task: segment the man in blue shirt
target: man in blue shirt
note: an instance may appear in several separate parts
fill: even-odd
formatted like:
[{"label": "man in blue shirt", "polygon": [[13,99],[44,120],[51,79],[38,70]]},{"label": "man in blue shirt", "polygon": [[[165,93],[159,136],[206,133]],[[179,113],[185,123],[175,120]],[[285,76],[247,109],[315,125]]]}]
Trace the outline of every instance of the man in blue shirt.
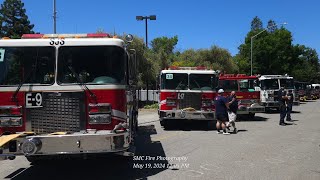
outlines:
[{"label": "man in blue shirt", "polygon": [[217,121],[216,125],[217,131],[217,133],[221,134],[221,129],[223,130],[223,134],[227,135],[230,134],[227,130],[226,125],[227,120],[228,122],[228,116],[227,111],[229,107],[229,103],[227,99],[226,98],[222,96],[224,92],[223,88],[218,90],[218,94],[215,98],[214,105],[215,103],[215,112]]}]

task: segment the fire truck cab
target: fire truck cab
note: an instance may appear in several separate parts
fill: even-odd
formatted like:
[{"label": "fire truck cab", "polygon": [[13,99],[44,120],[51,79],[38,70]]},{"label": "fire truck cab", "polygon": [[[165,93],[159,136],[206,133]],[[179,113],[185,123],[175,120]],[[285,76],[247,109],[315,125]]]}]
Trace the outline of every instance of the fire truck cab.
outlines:
[{"label": "fire truck cab", "polygon": [[266,111],[273,108],[278,110],[279,109],[278,96],[278,92],[281,87],[284,87],[284,90],[288,92],[288,90],[292,90],[292,92],[294,96],[294,100],[293,105],[300,105],[300,103],[298,97],[295,92],[294,85],[294,81],[293,77],[286,75],[261,75],[259,78],[259,82],[260,86],[256,89],[260,90],[260,97],[262,105],[264,105],[266,109]]},{"label": "fire truck cab", "polygon": [[181,67],[177,68],[175,67],[168,70],[162,70],[160,74],[160,85],[159,108],[159,116],[161,125],[165,128],[167,127],[171,120],[207,120],[209,123],[214,121],[215,117],[214,114],[214,105],[213,101],[216,94],[215,86],[216,88],[217,84],[218,71],[208,70],[202,67]]},{"label": "fire truck cab", "polygon": [[221,74],[219,77],[219,88],[223,88],[225,92],[225,96],[226,96],[230,95],[231,91],[235,91],[236,92],[236,96],[238,100],[238,109],[237,114],[244,116],[248,116],[249,120],[250,119],[254,118],[255,113],[264,112],[265,112],[265,107],[261,105],[260,104],[260,91],[257,91],[255,87],[258,86],[258,77],[256,76],[248,76],[244,74]]},{"label": "fire truck cab", "polygon": [[311,84],[311,89],[313,90],[311,90],[313,97],[313,99],[319,99],[320,97],[320,84]]},{"label": "fire truck cab", "polygon": [[108,153],[116,153],[124,155],[133,155],[135,130],[137,129],[137,104],[134,87],[136,71],[135,51],[127,49],[134,36],[128,35],[125,41],[117,38],[113,38],[105,33],[93,34],[24,34],[21,39],[0,39],[0,158],[5,159],[12,159],[16,156],[23,155],[31,162],[35,162],[44,157],[51,157],[59,155],[80,155]]},{"label": "fire truck cab", "polygon": [[305,82],[296,81],[294,82],[295,86],[295,90],[297,97],[298,95],[299,101],[306,101],[308,99],[312,99],[311,94],[311,88],[308,87],[309,83]]}]

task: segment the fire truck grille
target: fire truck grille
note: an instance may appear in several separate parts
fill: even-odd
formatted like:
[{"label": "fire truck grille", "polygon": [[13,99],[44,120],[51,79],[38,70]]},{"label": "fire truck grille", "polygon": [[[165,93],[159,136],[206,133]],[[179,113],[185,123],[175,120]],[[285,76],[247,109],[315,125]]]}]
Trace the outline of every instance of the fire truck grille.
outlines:
[{"label": "fire truck grille", "polygon": [[77,132],[85,125],[83,125],[85,113],[84,108],[84,93],[80,92],[67,92],[62,93],[43,93],[43,101],[42,103],[43,107],[37,108],[28,109],[27,112],[28,121],[31,122],[31,130],[36,133],[41,134],[45,133],[62,132]]},{"label": "fire truck grille", "polygon": [[182,109],[186,108],[191,107],[197,110],[200,110],[201,108],[201,93],[184,93],[183,99],[180,99],[179,102],[179,108]]}]

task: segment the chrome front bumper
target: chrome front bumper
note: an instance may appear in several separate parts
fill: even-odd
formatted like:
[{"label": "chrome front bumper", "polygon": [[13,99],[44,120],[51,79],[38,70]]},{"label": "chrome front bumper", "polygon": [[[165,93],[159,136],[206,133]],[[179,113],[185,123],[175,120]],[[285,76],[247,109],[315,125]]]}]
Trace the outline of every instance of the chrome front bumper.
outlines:
[{"label": "chrome front bumper", "polygon": [[268,102],[262,102],[262,105],[266,107],[267,108],[277,108],[281,105],[278,104],[280,103],[276,101],[272,101]]},{"label": "chrome front bumper", "polygon": [[120,133],[114,133],[110,131],[104,130],[97,131],[88,133],[76,133],[64,135],[34,135],[15,139],[0,147],[0,159],[5,159],[5,157],[21,155],[29,156],[30,155],[48,155],[71,154],[76,154],[99,153],[120,153],[128,150],[130,146],[130,135],[128,131],[118,132]]},{"label": "chrome front bumper", "polygon": [[245,114],[256,113],[260,113],[265,112],[265,107],[260,105],[261,104],[255,103],[253,104],[252,104],[249,106],[244,106],[246,105],[240,106],[239,107],[237,114]]},{"label": "chrome front bumper", "polygon": [[175,110],[160,110],[160,119],[167,119],[184,120],[215,120],[215,115],[214,111],[193,111]]}]

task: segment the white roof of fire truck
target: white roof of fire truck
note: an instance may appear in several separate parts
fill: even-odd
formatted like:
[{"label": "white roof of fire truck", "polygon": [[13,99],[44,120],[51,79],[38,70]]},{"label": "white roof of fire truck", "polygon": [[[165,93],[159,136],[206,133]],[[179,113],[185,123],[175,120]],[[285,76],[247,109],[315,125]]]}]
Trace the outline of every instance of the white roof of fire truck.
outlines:
[{"label": "white roof of fire truck", "polygon": [[[16,39],[2,38],[0,41],[0,46],[4,47],[7,46],[46,46],[79,46],[83,45],[83,46],[106,45],[111,45],[115,46],[124,47],[125,45],[124,41],[120,39],[110,37],[110,35],[106,33],[90,33],[88,34],[24,34],[21,39]],[[50,42],[52,43],[53,39],[59,39],[64,40],[62,44],[50,44]]]},{"label": "white roof of fire truck", "polygon": [[261,75],[259,78],[259,80],[272,79],[293,79],[293,77],[286,75]]},{"label": "white roof of fire truck", "polygon": [[207,68],[200,66],[202,67],[176,67],[170,68],[167,70],[163,70],[162,69],[161,74],[174,73],[178,73],[195,74],[219,74],[219,71],[215,71],[210,69],[205,69]]}]

